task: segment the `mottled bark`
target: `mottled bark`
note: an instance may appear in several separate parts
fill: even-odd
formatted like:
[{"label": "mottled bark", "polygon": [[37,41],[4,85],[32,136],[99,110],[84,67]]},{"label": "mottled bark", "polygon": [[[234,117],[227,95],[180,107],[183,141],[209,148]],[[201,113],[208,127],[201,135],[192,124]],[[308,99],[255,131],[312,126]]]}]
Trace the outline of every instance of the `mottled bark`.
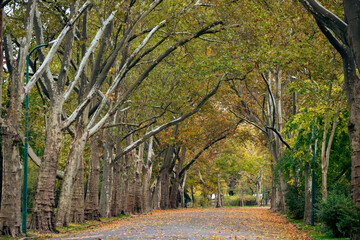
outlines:
[{"label": "mottled bark", "polygon": [[58,210],[56,216],[56,227],[67,226],[71,220],[71,215],[70,217],[72,203],[71,202],[73,197],[74,187],[77,177],[81,177],[78,173],[79,168],[82,163],[82,157],[88,136],[87,132],[83,132],[83,128],[80,126],[76,126],[75,138],[71,145],[70,151],[67,162],[63,182],[61,188],[60,196],[58,206]]},{"label": "mottled bark", "polygon": [[219,171],[217,174],[217,196],[216,207],[218,208],[222,207],[222,202],[221,191],[221,187],[220,182]]},{"label": "mottled bark", "polygon": [[72,197],[71,202],[71,206],[70,217],[69,222],[76,223],[84,223],[85,219],[84,218],[84,166],[82,157],[81,156],[80,164],[74,181]]},{"label": "mottled bark", "polygon": [[[0,117],[2,140],[2,150],[3,154],[2,169],[2,194],[0,206],[0,235],[10,235],[14,237],[22,235],[21,224],[21,172],[22,167],[20,161],[19,148],[20,139],[18,135],[20,128],[20,122],[21,118],[23,89],[25,66],[26,56],[28,53],[32,34],[33,22],[33,18],[35,10],[36,1],[27,1],[26,16],[24,22],[26,33],[20,40],[20,45],[17,50],[18,56],[15,62],[13,54],[13,50],[11,41],[9,36],[7,49],[7,69],[9,69],[11,78],[9,89],[10,103],[4,120]],[[2,36],[3,26],[3,8],[1,8],[1,26],[1,59],[3,59],[3,40]],[[3,66],[3,62],[1,62],[1,69]],[[2,99],[2,92],[1,95],[0,100]],[[1,73],[2,76],[2,68]]]},{"label": "mottled bark", "polygon": [[190,188],[191,192],[191,206],[194,206],[195,202],[194,189],[192,184]]},{"label": "mottled bark", "polygon": [[101,148],[102,150],[102,143],[101,134],[96,134],[90,138],[90,150],[91,148],[90,157],[90,165],[87,189],[85,203],[84,215],[85,220],[100,220],[100,215],[98,203],[99,203],[98,198],[99,191],[100,169],[100,158],[102,155]]},{"label": "mottled bark", "polygon": [[145,153],[144,160],[145,160],[144,164],[142,168],[143,182],[142,186],[143,188],[143,197],[142,204],[143,212],[147,212],[151,211],[152,207],[151,200],[151,193],[150,184],[152,172],[152,167],[153,165],[151,159],[152,161],[153,151],[153,138],[152,136],[147,144],[145,141],[145,146],[147,146],[147,149],[145,149]]},{"label": "mottled bark", "polygon": [[154,185],[152,195],[152,208],[155,209],[159,209],[161,208],[160,204],[161,194],[161,186],[160,177],[158,177],[153,184]]},{"label": "mottled bark", "polygon": [[34,204],[32,211],[31,219],[29,227],[31,229],[36,229],[44,231],[55,231],[55,215],[54,211],[55,203],[56,171],[57,171],[58,155],[60,151],[63,131],[60,128],[61,111],[59,105],[54,103],[50,107],[49,112],[48,125],[46,129],[46,136],[50,136],[45,139],[45,149],[40,170]]},{"label": "mottled bark", "polygon": [[[132,152],[128,152],[130,153],[127,153],[123,156],[124,160],[124,164],[121,165],[121,173],[122,171],[121,180],[121,202],[120,208],[122,212],[127,213],[128,196],[129,186],[129,178],[130,174],[131,166],[132,161],[131,160]],[[132,137],[131,135],[128,139],[127,137],[126,144],[128,145],[132,143]]]},{"label": "mottled bark", "polygon": [[179,189],[181,201],[181,207],[184,208],[186,207],[185,196],[185,187],[187,176],[187,171],[185,171],[182,184],[180,188]]},{"label": "mottled bark", "polygon": [[113,175],[111,187],[112,187],[111,194],[111,216],[119,216],[121,212],[120,209],[120,203],[121,183],[121,172],[120,170],[122,162],[123,164],[122,158],[112,162]]},{"label": "mottled bark", "polygon": [[261,192],[261,182],[259,181],[257,182],[256,183],[256,198],[257,206],[260,207],[261,205],[261,196],[260,198]]},{"label": "mottled bark", "polygon": [[[4,154],[2,184],[2,190],[3,196],[1,200],[0,221],[0,230],[2,235],[10,235],[14,237],[22,235],[21,226],[21,169],[22,169],[20,161],[19,151],[18,149],[20,140],[17,136],[17,130],[20,125],[16,124],[18,121],[16,117],[18,114],[8,112],[7,121],[11,121],[13,123],[5,123],[2,127],[2,150]],[[13,117],[16,119],[11,119]]]},{"label": "mottled bark", "polygon": [[131,170],[128,176],[129,177],[128,184],[127,193],[127,198],[126,213],[129,214],[134,214],[135,212],[135,178],[135,173],[132,171]]},{"label": "mottled bark", "polygon": [[271,188],[271,209],[274,211],[278,210],[276,208],[276,200],[275,202],[276,196],[276,185],[274,177],[275,177],[273,169],[273,166],[272,168],[272,175],[271,173],[272,178],[271,185],[272,183]]},{"label": "mottled bark", "polygon": [[162,163],[161,172],[160,172],[161,192],[160,205],[161,209],[166,209],[170,207],[169,198],[170,179],[171,163],[173,159],[173,155],[174,147],[172,146],[168,146],[165,152]]},{"label": "mottled bark", "polygon": [[[134,149],[125,155],[126,159],[126,185],[127,183],[126,190],[126,200],[125,213],[130,214],[134,214],[135,212],[135,182],[136,184],[135,177],[135,171],[134,166],[136,155],[135,149]],[[127,141],[127,145],[129,142],[129,144],[133,143],[133,137],[131,134]]]},{"label": "mottled bark", "polygon": [[134,196],[135,194],[134,201],[134,213],[135,213],[139,214],[143,212],[143,203],[142,205],[143,197],[142,177],[142,168],[144,164],[144,159],[143,161],[144,153],[143,155],[144,149],[144,144],[139,145],[139,152],[135,159],[134,168],[135,166],[134,191]]},{"label": "mottled bark", "polygon": [[112,168],[113,146],[113,140],[111,132],[111,129],[106,129],[106,140],[104,146],[103,168],[103,174],[101,187],[101,191],[99,209],[101,217],[110,217],[110,210],[112,182]]},{"label": "mottled bark", "polygon": [[186,151],[186,147],[183,147],[182,146],[180,155],[178,159],[178,162],[175,169],[175,174],[173,182],[173,184],[170,196],[170,208],[177,208],[178,196],[179,188],[181,179],[180,178],[180,171],[182,170],[185,159]]},{"label": "mottled bark", "polygon": [[[326,144],[327,127],[328,126],[324,127],[324,129],[323,139],[321,152],[322,168],[322,197],[323,201],[327,201],[327,178],[329,163],[330,156],[330,152],[335,133],[337,124],[337,120],[339,115],[340,109],[339,111],[339,107],[336,111],[333,121],[333,123],[331,133],[328,142],[327,147]],[[325,124],[327,125],[328,113],[327,112],[325,119]]]},{"label": "mottled bark", "polygon": [[[54,208],[55,200],[56,173],[59,153],[60,151],[63,132],[62,125],[62,108],[65,100],[61,97],[63,95],[70,65],[74,41],[75,32],[75,28],[71,28],[66,34],[66,39],[61,68],[59,74],[56,84],[52,81],[49,83],[50,87],[48,90],[50,94],[50,108],[48,120],[46,128],[46,133],[45,148],[42,163],[40,169],[38,184],[33,210],[31,217],[30,228],[46,231],[55,231],[55,219]],[[73,17],[79,6],[79,1],[78,1],[70,7],[70,16]],[[56,42],[53,46],[58,45]],[[26,87],[31,87],[30,85]]]},{"label": "mottled bark", "polygon": [[311,170],[311,166],[309,162],[307,162],[305,166],[304,172],[305,176],[305,198],[304,217],[304,224],[310,224],[311,222],[311,210],[312,192],[312,185]]},{"label": "mottled bark", "polygon": [[20,139],[17,133],[20,129],[20,125],[19,121],[21,117],[21,104],[20,99],[15,95],[19,96],[22,83],[16,80],[19,79],[24,79],[18,71],[15,71],[11,76],[12,82],[10,90],[13,96],[10,100],[10,105],[8,109],[7,114],[1,127],[2,139],[3,164],[2,167],[3,170],[2,175],[2,194],[0,214],[0,231],[1,235],[22,236],[21,225],[21,171],[22,167],[20,162],[19,149],[19,145]]}]

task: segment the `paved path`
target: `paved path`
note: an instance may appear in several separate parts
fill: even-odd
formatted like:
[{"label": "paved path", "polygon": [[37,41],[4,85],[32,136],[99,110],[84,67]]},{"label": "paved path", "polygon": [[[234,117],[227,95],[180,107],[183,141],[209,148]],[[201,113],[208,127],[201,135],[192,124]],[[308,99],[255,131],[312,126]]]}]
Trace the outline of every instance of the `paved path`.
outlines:
[{"label": "paved path", "polygon": [[95,229],[90,229],[85,233],[78,233],[73,235],[61,236],[51,239],[67,239],[65,240],[89,239],[172,239],[246,239],[250,240],[255,239],[309,239],[288,222],[279,216],[270,212],[267,208],[223,208],[221,209],[186,209],[162,211],[155,211],[150,214],[117,220],[113,222],[101,225]]}]

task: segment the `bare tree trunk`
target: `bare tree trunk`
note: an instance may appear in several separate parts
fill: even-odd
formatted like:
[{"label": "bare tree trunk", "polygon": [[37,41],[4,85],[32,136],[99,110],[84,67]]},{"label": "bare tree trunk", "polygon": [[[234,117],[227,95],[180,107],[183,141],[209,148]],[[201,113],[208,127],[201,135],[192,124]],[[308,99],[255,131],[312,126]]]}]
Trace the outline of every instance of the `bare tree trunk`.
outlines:
[{"label": "bare tree trunk", "polygon": [[[330,152],[337,124],[337,120],[339,115],[340,110],[339,107],[336,111],[333,121],[332,130],[329,139],[327,147],[326,148],[326,143],[327,127],[324,126],[324,130],[323,137],[321,153],[322,165],[322,197],[323,201],[327,201],[327,178],[329,163],[330,156]],[[325,125],[327,125],[328,120],[328,111],[326,112],[325,121]]]},{"label": "bare tree trunk", "polygon": [[178,196],[180,182],[181,180],[179,175],[181,170],[182,170],[185,159],[186,151],[186,147],[182,147],[181,149],[181,153],[178,159],[178,163],[175,170],[175,175],[173,183],[172,190],[170,196],[170,208],[177,208]]},{"label": "bare tree trunk", "polygon": [[143,211],[143,195],[142,176],[142,170],[144,163],[144,159],[143,161],[144,155],[144,144],[140,144],[138,154],[135,159],[135,170],[134,187],[135,201],[134,212],[140,215]]},{"label": "bare tree trunk", "polygon": [[44,231],[55,231],[55,216],[54,212],[55,204],[56,172],[57,171],[58,155],[60,151],[62,138],[62,130],[60,129],[61,123],[60,121],[61,117],[61,108],[56,104],[51,104],[49,112],[48,125],[46,129],[46,136],[48,136],[45,141],[45,146],[46,146],[42,160],[38,180],[38,184],[35,197],[34,206],[32,212],[29,228],[32,229],[36,229]]},{"label": "bare tree trunk", "polygon": [[87,194],[86,194],[84,214],[85,216],[85,220],[100,220],[100,214],[99,210],[98,201],[100,173],[100,158],[102,155],[101,151],[102,143],[101,134],[97,134],[90,138],[90,146],[91,150],[90,157],[90,171],[88,179]]},{"label": "bare tree trunk", "polygon": [[82,157],[81,155],[80,165],[76,174],[74,182],[73,191],[71,202],[71,206],[70,217],[69,222],[78,223],[84,223],[85,219],[84,218],[84,166]]},{"label": "bare tree trunk", "polygon": [[148,145],[146,145],[146,141],[144,145],[148,147],[145,150],[145,158],[144,156],[145,162],[143,168],[142,166],[143,184],[143,201],[142,199],[143,206],[143,210],[145,213],[148,212],[152,209],[151,200],[151,192],[150,185],[152,170],[152,161],[151,161],[153,154],[153,137],[150,137]]},{"label": "bare tree trunk", "polygon": [[[124,164],[122,166],[121,187],[122,185],[121,192],[121,211],[127,214],[128,214],[128,208],[127,210],[128,200],[128,195],[130,183],[130,174],[132,159],[132,155],[133,151],[128,153],[127,153],[123,156],[124,160]],[[132,136],[129,136],[127,140],[126,139],[126,144],[129,145],[132,143]]]},{"label": "bare tree trunk", "polygon": [[128,183],[128,179],[127,177],[128,175],[126,171],[126,167],[127,155],[124,155],[123,158],[123,163],[121,166],[121,170],[120,181],[121,179],[120,188],[120,209],[121,213],[125,213],[126,212],[127,198]]},{"label": "bare tree trunk", "polygon": [[201,183],[203,187],[202,196],[204,200],[204,204],[206,204],[207,206],[208,202],[208,196],[206,184],[202,177],[200,170],[198,170],[198,174],[200,182]]},{"label": "bare tree trunk", "polygon": [[[16,62],[14,61],[10,39],[8,38],[8,50],[6,54],[10,60],[7,64],[8,69],[13,69],[10,73],[11,78],[10,95],[10,101],[8,110],[4,120],[0,116],[2,140],[2,150],[3,154],[2,169],[2,191],[0,214],[0,235],[10,235],[14,237],[22,235],[21,224],[21,171],[22,167],[20,162],[19,149],[18,149],[20,140],[18,133],[20,129],[20,123],[22,107],[22,102],[21,97],[23,93],[24,76],[26,57],[28,53],[32,35],[33,23],[33,18],[35,10],[36,1],[27,1],[26,15],[24,23],[26,33],[19,41],[21,45],[17,48],[18,54],[18,58]],[[3,8],[1,8],[1,20],[0,18],[1,37],[3,37]],[[3,59],[3,44],[1,44],[1,59]],[[0,39],[1,43],[3,43],[3,38]],[[3,66],[3,62],[1,62],[1,69]],[[2,100],[2,92],[0,95]],[[1,77],[3,68],[1,71]],[[2,90],[2,82],[1,87]]]},{"label": "bare tree trunk", "polygon": [[181,207],[184,208],[186,207],[185,196],[185,187],[187,175],[187,171],[185,171],[182,184],[180,188],[179,188],[181,200]]},{"label": "bare tree trunk", "polygon": [[[88,136],[88,132],[83,131],[82,127],[77,124],[76,129],[75,138],[71,145],[70,151],[67,162],[63,182],[61,188],[57,214],[56,215],[56,227],[67,226],[71,220],[71,203],[73,196],[74,187],[76,180],[77,175],[79,178],[78,171],[80,166],[83,158],[82,157]],[[83,179],[83,175],[81,178]]]},{"label": "bare tree trunk", "polygon": [[122,162],[123,159],[121,158],[117,160],[112,162],[113,176],[111,188],[112,187],[111,193],[112,192],[111,197],[112,195],[111,202],[111,216],[116,216],[120,215],[121,211],[120,210],[120,204],[121,184],[121,174],[120,170]]},{"label": "bare tree trunk", "polygon": [[261,205],[261,196],[260,198],[261,192],[261,181],[257,181],[259,182],[256,182],[256,198],[257,206],[260,207]]},{"label": "bare tree trunk", "polygon": [[171,164],[173,157],[174,146],[169,146],[168,147],[165,152],[165,155],[163,159],[161,171],[160,175],[161,189],[161,194],[160,205],[161,209],[166,209],[170,207],[169,198],[170,178],[170,172]]},{"label": "bare tree trunk", "polygon": [[218,208],[222,207],[222,204],[221,191],[220,181],[219,172],[217,174],[217,200],[216,207]]},{"label": "bare tree trunk", "polygon": [[195,203],[194,190],[192,184],[190,190],[191,188],[191,206],[193,207]]},{"label": "bare tree trunk", "polygon": [[159,176],[154,182],[153,184],[154,188],[153,186],[152,201],[153,210],[154,209],[160,209],[161,207],[160,208],[161,191],[161,184]]},{"label": "bare tree trunk", "polygon": [[129,214],[134,214],[135,212],[135,173],[131,171],[130,170],[128,184],[127,198],[126,213]]},{"label": "bare tree trunk", "polygon": [[112,182],[112,167],[113,145],[113,140],[110,129],[105,129],[106,135],[106,139],[104,147],[103,169],[103,174],[100,199],[99,209],[101,217],[110,217],[110,209]]},{"label": "bare tree trunk", "polygon": [[273,169],[273,165],[271,170],[272,172],[271,177],[272,175],[271,191],[271,209],[274,211],[276,211],[276,203],[275,198],[276,200],[276,185],[274,177],[275,177],[274,171]]},{"label": "bare tree trunk", "polygon": [[241,200],[241,206],[244,207],[245,205],[244,196],[244,192],[242,184],[240,188]]},{"label": "bare tree trunk", "polygon": [[304,224],[310,224],[311,222],[311,210],[312,192],[312,185],[311,170],[311,166],[309,162],[307,162],[305,166],[305,172],[304,170],[305,176],[305,198],[304,217]]},{"label": "bare tree trunk", "polygon": [[[127,195],[126,213],[129,214],[134,214],[135,212],[135,182],[136,184],[135,178],[134,165],[136,154],[135,149],[131,151],[130,151],[128,155],[127,165],[126,168],[128,184],[127,189],[126,195]],[[130,145],[133,141],[132,136],[130,136]]]},{"label": "bare tree trunk", "polygon": [[2,129],[2,148],[4,160],[3,159],[2,194],[0,216],[0,230],[2,235],[10,235],[14,237],[22,235],[21,226],[21,171],[22,167],[21,166],[18,146],[20,140],[17,136],[17,129],[19,128],[18,121],[19,114],[15,112],[13,113],[8,112],[6,120],[11,122],[3,124]]}]

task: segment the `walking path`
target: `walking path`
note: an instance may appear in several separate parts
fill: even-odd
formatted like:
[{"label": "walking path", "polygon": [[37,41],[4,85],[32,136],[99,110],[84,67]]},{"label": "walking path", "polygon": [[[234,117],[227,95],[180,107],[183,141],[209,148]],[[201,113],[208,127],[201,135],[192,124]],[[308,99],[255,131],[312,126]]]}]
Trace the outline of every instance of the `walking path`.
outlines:
[{"label": "walking path", "polygon": [[250,240],[255,239],[311,239],[304,234],[291,224],[276,214],[272,213],[266,208],[223,208],[219,209],[186,209],[159,211],[155,211],[150,214],[127,218],[120,219],[110,223],[104,224],[94,229],[89,229],[89,231],[68,236],[61,236],[51,239],[63,239],[67,240],[88,239],[97,239],[169,239],[173,240],[178,239],[246,239]]}]

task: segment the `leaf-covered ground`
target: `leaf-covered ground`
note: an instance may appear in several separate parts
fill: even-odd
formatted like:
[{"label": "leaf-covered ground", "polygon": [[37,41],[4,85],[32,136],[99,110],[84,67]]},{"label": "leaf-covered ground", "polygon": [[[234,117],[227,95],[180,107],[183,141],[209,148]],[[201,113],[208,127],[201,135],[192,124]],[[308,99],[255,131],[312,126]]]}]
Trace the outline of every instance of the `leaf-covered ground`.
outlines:
[{"label": "leaf-covered ground", "polygon": [[110,223],[103,224],[86,232],[65,236],[58,236],[52,239],[147,239],[250,239],[311,239],[301,232],[289,222],[276,214],[271,212],[266,208],[223,208],[219,209],[186,209],[159,211],[154,211],[150,214],[116,220]]}]

